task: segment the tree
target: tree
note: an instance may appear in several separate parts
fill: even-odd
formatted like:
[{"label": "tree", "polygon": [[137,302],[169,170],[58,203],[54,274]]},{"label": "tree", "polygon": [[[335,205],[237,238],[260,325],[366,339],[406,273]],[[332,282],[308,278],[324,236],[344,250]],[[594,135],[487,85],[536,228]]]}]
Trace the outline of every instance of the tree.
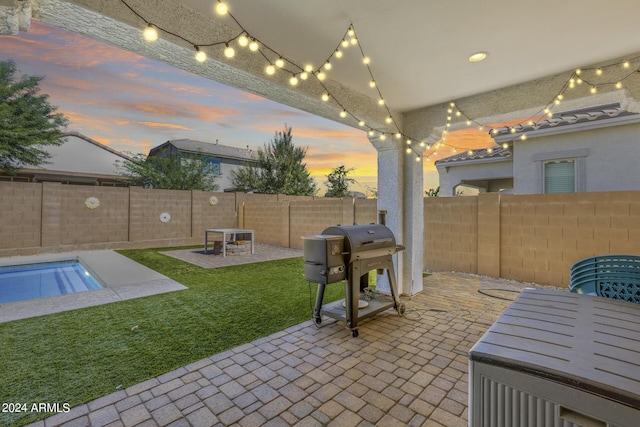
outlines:
[{"label": "tree", "polygon": [[258,148],[257,157],[257,166],[243,166],[231,172],[231,181],[236,188],[246,191],[253,191],[257,193],[294,195],[315,195],[317,188],[315,183],[303,162],[307,152],[308,147],[295,147],[292,141],[292,128],[285,125],[284,131],[276,132],[272,141],[264,144],[264,148]]},{"label": "tree", "polygon": [[438,197],[439,195],[440,188],[439,186],[434,189],[432,188],[426,191],[425,192],[425,196],[428,197]]},{"label": "tree", "polygon": [[215,182],[216,176],[211,173],[207,167],[206,163],[196,156],[192,158],[167,157],[155,156],[149,157],[142,154],[133,154],[130,160],[116,163],[120,174],[129,185],[158,189],[193,190],[214,191],[219,187]]},{"label": "tree", "polygon": [[347,169],[344,165],[340,165],[331,171],[327,176],[327,180],[325,184],[328,190],[324,197],[345,197],[349,196],[349,185],[358,182],[352,178],[348,178],[349,173],[355,170],[354,168]]},{"label": "tree", "polygon": [[48,95],[40,93],[39,83],[44,77],[23,75],[18,77],[15,61],[0,61],[0,170],[13,174],[19,167],[30,166],[39,166],[45,163],[50,156],[42,147],[53,145],[61,145],[64,141],[66,126],[68,122],[61,113],[57,113],[57,107],[51,106],[48,101]]}]

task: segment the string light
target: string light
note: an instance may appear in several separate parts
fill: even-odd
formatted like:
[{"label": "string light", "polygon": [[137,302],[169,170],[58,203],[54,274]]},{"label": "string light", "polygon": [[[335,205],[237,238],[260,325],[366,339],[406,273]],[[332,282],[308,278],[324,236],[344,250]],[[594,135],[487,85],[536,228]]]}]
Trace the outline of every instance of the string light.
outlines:
[{"label": "string light", "polygon": [[158,33],[154,26],[150,23],[149,23],[145,29],[143,33],[144,39],[150,42],[156,41],[158,37]]},{"label": "string light", "polygon": [[200,50],[198,46],[194,46],[196,51],[195,58],[197,61],[202,63],[203,62],[206,60],[207,56],[205,52]]},{"label": "string light", "polygon": [[225,57],[229,58],[233,58],[235,55],[235,49],[234,51],[233,47],[229,46],[229,44],[226,44],[226,46],[224,52]]},{"label": "string light", "polygon": [[219,1],[216,6],[215,8],[216,12],[220,15],[226,15],[228,11],[228,8],[226,4],[220,1]]},{"label": "string light", "polygon": [[[552,107],[560,105],[564,98],[564,91],[586,82],[590,93],[595,94],[602,85],[622,89],[624,80],[640,71],[640,69],[634,70],[625,76],[613,81],[603,82],[599,79],[591,82],[589,76],[601,77],[609,71],[610,67],[616,66],[625,69],[631,68],[631,61],[635,61],[640,58],[633,58],[602,67],[585,69],[576,68],[561,90],[542,110],[546,116],[553,118]],[[229,15],[243,32],[229,40],[207,44],[192,44],[196,51],[196,60],[203,63],[207,57],[205,52],[199,49],[204,46],[213,46],[225,43],[224,56],[232,59],[235,55],[235,50],[228,44],[237,39],[238,44],[242,47],[248,46],[251,51],[256,52],[260,50],[260,42],[249,34],[229,11],[226,3],[218,0],[214,7],[215,11],[220,15]],[[388,124],[395,123],[369,67],[372,59],[363,52],[354,28],[351,24],[345,34],[331,54],[322,64],[322,68],[327,71],[332,69],[331,57],[341,58],[343,54],[342,48],[358,45],[362,56],[362,62],[367,68],[371,78],[369,82],[370,88],[378,90],[378,104],[386,108],[389,114],[384,121]],[[452,117],[462,118],[468,126],[477,125],[479,130],[483,132],[484,126],[465,114],[456,106],[455,102],[450,102],[441,141],[435,145],[436,150],[443,145],[450,145],[445,143],[447,132],[451,125]],[[321,84],[326,78],[326,74],[308,64],[304,69],[288,59],[286,61],[297,68],[294,72],[287,70],[291,75],[289,82],[292,86],[296,86],[300,80],[306,80],[309,73],[313,73]],[[179,35],[170,32],[147,21],[126,3],[125,0],[121,0],[130,10],[147,24],[142,34],[145,40],[151,42],[158,39],[158,29],[190,43],[190,41]],[[264,44],[265,49],[273,53],[278,58],[272,63],[263,49],[262,56],[269,62],[265,67],[265,73],[270,76],[275,74],[276,68],[284,68],[286,64],[284,57]],[[343,108],[339,115],[345,119],[349,114],[357,121],[360,127],[365,127],[365,122]],[[398,138],[405,136],[409,151],[413,152],[412,140],[398,130],[393,134]],[[329,101],[332,96],[322,84],[326,92],[322,94],[321,99],[325,102]],[[517,133],[517,125],[507,128],[511,134]],[[378,130],[381,140],[387,139],[385,133]],[[425,160],[429,161],[429,156],[436,155],[437,150],[425,156]],[[369,128],[369,135],[374,136],[376,130]],[[526,140],[526,133],[519,136],[520,140]],[[422,153],[415,158],[419,162],[422,158]],[[420,141],[420,148],[425,147],[424,141]],[[529,126],[533,125],[534,121],[528,120]],[[505,143],[502,148],[507,149],[509,145]],[[490,147],[486,152],[490,153],[494,151]],[[469,150],[467,154],[472,155],[474,150]],[[426,150],[430,149],[430,145],[426,143]],[[491,131],[495,136],[497,128]],[[341,103],[336,99],[337,104],[342,107]]]}]

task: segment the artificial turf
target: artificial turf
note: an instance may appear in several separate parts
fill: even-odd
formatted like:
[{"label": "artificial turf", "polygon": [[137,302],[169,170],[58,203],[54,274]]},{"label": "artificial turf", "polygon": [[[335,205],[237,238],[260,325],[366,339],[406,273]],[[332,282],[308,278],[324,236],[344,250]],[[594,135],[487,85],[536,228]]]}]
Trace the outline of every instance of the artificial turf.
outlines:
[{"label": "artificial turf", "polygon": [[[118,251],[124,255],[187,286],[186,290],[0,324],[0,403],[26,403],[29,410],[33,403],[69,403],[72,407],[242,344],[284,329],[309,319],[317,285],[311,284],[304,279],[302,258],[295,258],[207,270],[160,254],[163,249]],[[0,425],[22,425],[47,416],[42,413],[18,413],[0,412]],[[327,287],[325,302],[340,299],[344,294],[344,286],[336,284]]]}]

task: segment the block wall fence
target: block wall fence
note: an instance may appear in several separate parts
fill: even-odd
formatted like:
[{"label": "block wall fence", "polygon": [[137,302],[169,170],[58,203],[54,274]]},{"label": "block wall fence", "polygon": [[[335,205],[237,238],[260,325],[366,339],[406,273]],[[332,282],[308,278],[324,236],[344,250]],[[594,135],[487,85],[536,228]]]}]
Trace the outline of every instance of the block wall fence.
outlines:
[{"label": "block wall fence", "polygon": [[[377,222],[377,200],[337,199],[255,194],[100,187],[62,185],[58,183],[20,183],[0,182],[0,257],[81,250],[165,247],[203,244],[204,230],[208,228],[253,228],[257,243],[301,249],[303,235],[318,234],[331,225],[365,224]],[[640,255],[640,191],[623,191],[542,195],[514,195],[482,194],[478,196],[424,198],[424,269],[431,271],[456,271],[558,286],[568,286],[570,265],[583,258],[603,254]],[[90,196],[99,199],[99,207],[89,209],[85,203]],[[163,222],[159,217],[166,213],[171,218]]]},{"label": "block wall fence", "polygon": [[569,270],[571,265],[582,258],[607,254],[640,255],[640,191],[620,191],[561,194],[515,195],[483,194],[471,197],[425,198],[425,268],[434,271],[456,271],[564,287],[570,282]]}]

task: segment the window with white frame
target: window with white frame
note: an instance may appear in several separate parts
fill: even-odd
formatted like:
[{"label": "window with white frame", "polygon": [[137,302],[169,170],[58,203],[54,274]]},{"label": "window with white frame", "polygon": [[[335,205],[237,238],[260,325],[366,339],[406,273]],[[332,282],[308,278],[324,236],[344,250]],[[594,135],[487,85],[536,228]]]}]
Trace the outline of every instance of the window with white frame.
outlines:
[{"label": "window with white frame", "polygon": [[576,191],[576,184],[575,163],[575,159],[564,159],[562,160],[553,160],[544,162],[544,193],[567,193]]}]

